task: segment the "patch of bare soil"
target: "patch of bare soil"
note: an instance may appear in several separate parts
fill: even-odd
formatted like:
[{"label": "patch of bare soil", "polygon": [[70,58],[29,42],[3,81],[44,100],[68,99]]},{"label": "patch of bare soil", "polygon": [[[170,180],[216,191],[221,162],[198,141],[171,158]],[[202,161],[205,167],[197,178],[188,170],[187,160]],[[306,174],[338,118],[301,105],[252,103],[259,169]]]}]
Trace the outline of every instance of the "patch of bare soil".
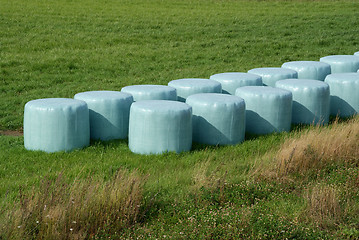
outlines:
[{"label": "patch of bare soil", "polygon": [[19,130],[16,131],[12,130],[0,130],[0,135],[13,136],[23,136],[23,132]]}]

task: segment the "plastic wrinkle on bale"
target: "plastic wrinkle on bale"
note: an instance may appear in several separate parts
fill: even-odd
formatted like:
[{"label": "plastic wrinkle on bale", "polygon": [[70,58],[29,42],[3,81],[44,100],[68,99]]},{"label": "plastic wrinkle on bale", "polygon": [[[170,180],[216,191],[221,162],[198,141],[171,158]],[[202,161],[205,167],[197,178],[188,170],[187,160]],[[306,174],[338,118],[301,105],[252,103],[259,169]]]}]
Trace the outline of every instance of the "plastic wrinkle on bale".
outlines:
[{"label": "plastic wrinkle on bale", "polygon": [[205,93],[201,94],[190,95],[185,102],[192,107],[193,115],[193,141],[199,143],[214,145],[233,145],[241,142],[244,140],[245,132],[245,104],[243,99],[239,97],[225,94]]},{"label": "plastic wrinkle on bale", "polygon": [[275,82],[279,80],[287,79],[292,78],[296,78],[298,77],[298,73],[296,71],[289,69],[273,67],[268,67],[270,68],[257,68],[249,70],[248,73],[254,74],[258,75],[262,77],[263,84],[264,86],[268,86],[275,87]]},{"label": "plastic wrinkle on bale", "polygon": [[282,65],[282,69],[283,68],[294,70],[298,73],[298,79],[308,79],[319,80],[324,81],[325,77],[330,74],[331,74],[331,68],[329,64],[323,62],[313,61],[294,61],[290,62],[287,62]]},{"label": "plastic wrinkle on bale", "polygon": [[222,87],[220,83],[214,80],[197,78],[190,78],[186,79],[183,79],[173,80],[168,83],[168,85],[174,88],[176,88],[177,92],[177,100],[183,102],[185,102],[187,97],[194,94],[201,93],[221,93],[222,91]]},{"label": "plastic wrinkle on bale", "polygon": [[326,77],[325,81],[330,87],[330,115],[337,115],[341,117],[349,117],[358,114],[359,110],[359,73],[338,73],[336,74],[331,74]]},{"label": "plastic wrinkle on bale", "polygon": [[359,56],[359,51],[357,52],[354,53],[355,56]]},{"label": "plastic wrinkle on bale", "polygon": [[244,99],[246,106],[246,132],[254,134],[267,134],[275,132],[289,131],[291,126],[292,110],[292,93],[289,91],[277,88],[262,86],[247,86],[245,87],[237,88],[236,95]]},{"label": "plastic wrinkle on bale", "polygon": [[356,72],[359,68],[359,56],[351,55],[330,55],[332,56],[328,56],[320,58],[320,61],[323,62],[327,63],[331,65],[331,73],[337,73]]},{"label": "plastic wrinkle on bale", "polygon": [[132,85],[130,86],[122,87],[121,92],[130,93],[133,97],[134,101],[151,100],[171,100],[175,101],[177,100],[177,96],[176,89],[168,86],[162,85]]},{"label": "plastic wrinkle on bale", "polygon": [[220,73],[210,76],[210,79],[213,80],[218,81],[222,86],[222,93],[228,94],[235,95],[235,92],[238,87],[249,86],[261,86],[263,85],[262,78],[261,76],[253,74],[248,73],[236,72],[229,72],[225,73]]},{"label": "plastic wrinkle on bale", "polygon": [[129,147],[132,152],[142,154],[159,154],[165,152],[177,152],[177,153],[190,150],[192,145],[192,108],[187,104],[175,101],[155,100],[148,100],[133,103],[130,110],[129,137]]},{"label": "plastic wrinkle on bale", "polygon": [[326,83],[318,80],[302,79],[289,79],[285,80],[281,80],[276,82],[276,87],[287,90],[292,92],[293,97],[292,112],[292,123],[299,124],[327,124],[329,120],[330,98],[330,94],[329,85]]},{"label": "plastic wrinkle on bale", "polygon": [[129,115],[131,105],[133,101],[133,97],[130,94],[117,91],[91,91],[87,92],[79,93],[74,96],[75,99],[86,101],[89,109],[90,123],[90,138],[97,140],[103,140],[124,139],[128,137]]},{"label": "plastic wrinkle on bale", "polygon": [[70,151],[74,149],[81,148],[88,146],[90,142],[89,115],[89,111],[86,102],[78,100],[65,98],[50,98],[46,99],[39,99],[30,101],[25,104],[24,111],[24,145],[27,150],[39,150],[47,152]]}]

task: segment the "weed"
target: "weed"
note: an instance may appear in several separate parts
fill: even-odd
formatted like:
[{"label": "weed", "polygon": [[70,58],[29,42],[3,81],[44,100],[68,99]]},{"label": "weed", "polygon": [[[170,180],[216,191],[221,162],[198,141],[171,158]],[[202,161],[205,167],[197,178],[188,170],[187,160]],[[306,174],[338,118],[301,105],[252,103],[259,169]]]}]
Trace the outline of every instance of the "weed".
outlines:
[{"label": "weed", "polygon": [[[281,146],[279,150],[273,157],[274,163],[270,161],[268,162],[273,166],[268,168],[264,167],[261,169],[267,177],[278,177],[282,179],[288,178],[290,175],[297,174],[304,175],[310,170],[314,169],[319,170],[330,164],[337,162],[345,162],[350,163],[359,161],[359,117],[355,117],[344,123],[340,123],[336,121],[331,125],[327,127],[313,126],[310,128],[296,133],[294,137],[288,138]],[[262,159],[268,159],[274,153],[269,153]]]},{"label": "weed", "polygon": [[5,236],[18,239],[84,239],[93,236],[100,230],[105,231],[109,234],[120,231],[136,223],[141,213],[142,193],[142,187],[144,183],[144,179],[135,172],[129,173],[120,169],[111,181],[105,182],[90,177],[82,180],[76,180],[71,184],[67,184],[61,173],[55,180],[46,178],[41,182],[40,189],[34,189],[27,195],[20,189],[19,201],[15,205],[7,214],[7,222],[2,228],[2,236]]},{"label": "weed", "polygon": [[307,206],[305,212],[305,216],[311,220],[314,224],[322,228],[332,228],[339,224],[343,216],[343,209],[340,203],[340,195],[335,187],[328,185],[322,185],[320,184],[315,186],[306,192]]}]

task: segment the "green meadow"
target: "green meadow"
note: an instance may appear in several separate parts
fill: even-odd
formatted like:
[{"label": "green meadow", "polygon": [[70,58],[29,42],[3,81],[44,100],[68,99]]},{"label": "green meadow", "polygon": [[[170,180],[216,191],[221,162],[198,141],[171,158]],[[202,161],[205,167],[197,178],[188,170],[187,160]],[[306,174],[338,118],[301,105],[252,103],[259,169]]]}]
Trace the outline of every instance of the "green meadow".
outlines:
[{"label": "green meadow", "polygon": [[[292,132],[262,136],[247,136],[246,141],[235,146],[209,146],[194,144],[191,152],[144,156],[131,153],[125,140],[105,142],[92,142],[90,147],[68,153],[63,152],[50,154],[24,150],[23,137],[0,135],[0,239],[208,239],[359,239],[359,122],[357,118],[334,120],[326,127],[294,126]],[[350,54],[359,51],[359,1],[309,0],[278,1],[190,0],[177,1],[165,0],[132,1],[120,0],[33,0],[0,0],[0,133],[8,130],[22,132],[24,103],[39,98],[62,97],[72,98],[76,93],[94,90],[120,90],[124,86],[138,84],[166,84],[171,80],[183,78],[206,78],[215,73],[237,71],[244,72],[257,67],[280,67],[284,62],[299,60],[317,60],[325,55]],[[290,149],[302,149],[295,152]]]}]

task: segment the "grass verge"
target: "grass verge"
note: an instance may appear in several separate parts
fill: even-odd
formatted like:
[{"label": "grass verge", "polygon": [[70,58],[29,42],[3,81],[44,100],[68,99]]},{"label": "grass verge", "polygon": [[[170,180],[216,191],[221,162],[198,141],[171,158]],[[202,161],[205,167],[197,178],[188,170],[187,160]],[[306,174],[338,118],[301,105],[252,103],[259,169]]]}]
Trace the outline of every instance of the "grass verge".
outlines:
[{"label": "grass verge", "polygon": [[272,166],[271,168],[265,170],[267,176],[274,176],[278,178],[284,178],[295,174],[304,175],[310,170],[319,170],[331,164],[342,162],[350,163],[359,161],[359,118],[356,117],[348,121],[340,123],[338,118],[328,127],[317,126],[313,126],[303,131],[296,133],[284,142],[274,156],[267,155],[263,158],[272,158],[274,161],[269,161]]},{"label": "grass verge", "polygon": [[[358,117],[323,127],[310,127],[284,135],[271,135],[250,140],[245,144],[267,143],[269,148],[258,155],[246,155],[246,173],[235,179],[234,174],[239,165],[243,152],[239,151],[222,158],[216,152],[228,152],[228,148],[202,148],[198,146],[191,155],[198,160],[194,165],[182,166],[181,171],[185,175],[177,174],[177,182],[170,183],[152,175],[151,169],[143,168],[135,172],[121,171],[112,178],[105,180],[83,177],[75,181],[61,180],[63,176],[43,180],[40,185],[28,193],[22,192],[15,200],[16,204],[9,211],[2,215],[2,223],[6,222],[3,233],[16,239],[37,238],[100,239],[106,238],[115,239],[162,239],[166,238],[183,239],[199,238],[204,239],[352,239],[359,237],[359,178],[358,159],[347,153],[358,141]],[[303,139],[319,135],[326,138],[336,137],[332,144],[343,143],[341,151],[330,152],[326,155],[319,155],[314,151],[308,152],[312,157],[293,157],[296,161],[321,160],[319,165],[282,172],[275,168],[281,164],[279,156],[286,156],[281,150],[303,144]],[[170,154],[165,157],[169,167],[173,164],[169,159],[177,155]],[[316,140],[314,149],[321,149],[321,144]],[[151,164],[158,165],[159,159],[154,158]],[[274,141],[278,146],[274,147],[267,142]],[[249,146],[243,145],[243,151]],[[299,163],[293,166],[303,166]],[[110,196],[123,196],[118,198]]]}]

